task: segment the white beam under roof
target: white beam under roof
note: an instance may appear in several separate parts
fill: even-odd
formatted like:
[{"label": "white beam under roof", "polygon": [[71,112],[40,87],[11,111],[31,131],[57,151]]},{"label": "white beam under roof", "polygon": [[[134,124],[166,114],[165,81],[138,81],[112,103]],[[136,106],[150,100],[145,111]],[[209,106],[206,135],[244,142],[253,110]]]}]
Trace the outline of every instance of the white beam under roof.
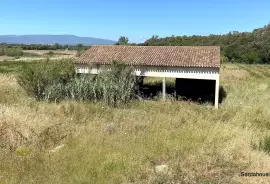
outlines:
[{"label": "white beam under roof", "polygon": [[[161,67],[141,66],[134,66],[134,72],[136,76],[155,77],[177,78],[194,79],[196,79],[215,80],[219,78],[219,68],[210,68],[180,67]],[[103,69],[109,70],[109,65],[94,65],[90,68],[89,69],[89,65],[83,64],[76,64],[76,72],[79,73],[85,73],[96,74],[100,73]]]}]

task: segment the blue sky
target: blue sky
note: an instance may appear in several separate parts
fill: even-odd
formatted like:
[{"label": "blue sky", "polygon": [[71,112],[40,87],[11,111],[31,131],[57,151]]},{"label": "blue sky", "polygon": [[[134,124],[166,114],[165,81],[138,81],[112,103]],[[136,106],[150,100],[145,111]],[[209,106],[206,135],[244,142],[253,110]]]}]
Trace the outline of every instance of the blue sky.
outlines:
[{"label": "blue sky", "polygon": [[117,40],[121,35],[128,36],[131,42],[141,42],[155,34],[160,36],[183,35],[197,35],[220,34],[227,33],[234,30],[241,31],[251,31],[256,28],[262,27],[270,22],[270,0],[185,0],[105,0],[14,0],[2,0],[0,4],[0,35],[45,34],[69,34],[110,39]]}]

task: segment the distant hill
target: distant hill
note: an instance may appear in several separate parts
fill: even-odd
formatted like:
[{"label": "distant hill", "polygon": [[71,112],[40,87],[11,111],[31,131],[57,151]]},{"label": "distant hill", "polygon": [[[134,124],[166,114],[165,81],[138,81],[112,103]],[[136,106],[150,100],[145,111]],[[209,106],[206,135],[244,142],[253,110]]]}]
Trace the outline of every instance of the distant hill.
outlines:
[{"label": "distant hill", "polygon": [[111,40],[103,39],[88,37],[82,37],[71,35],[0,35],[0,43],[17,44],[53,44],[57,43],[63,45],[74,45],[78,44],[89,45],[111,45],[116,43],[117,42]]}]

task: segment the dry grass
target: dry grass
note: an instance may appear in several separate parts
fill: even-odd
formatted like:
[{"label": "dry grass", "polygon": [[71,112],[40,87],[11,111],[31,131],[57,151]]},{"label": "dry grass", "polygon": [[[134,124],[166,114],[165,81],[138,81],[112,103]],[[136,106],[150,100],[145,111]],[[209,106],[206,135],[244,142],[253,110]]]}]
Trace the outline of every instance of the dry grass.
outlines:
[{"label": "dry grass", "polygon": [[0,61],[9,60],[13,59],[15,57],[5,56],[0,56]]},{"label": "dry grass", "polygon": [[[270,87],[269,66],[224,65],[222,71],[222,83],[228,95],[218,111],[210,108],[187,102],[174,102],[150,101],[134,102],[130,107],[122,109],[116,108],[110,108],[101,104],[93,104],[68,101],[58,104],[42,102],[36,102],[28,98],[18,86],[13,76],[8,74],[0,76],[0,179],[0,183],[270,183],[270,177],[239,177],[241,171],[270,172],[270,156],[264,152],[254,149],[263,135],[269,134],[270,126]],[[169,172],[161,175],[154,171],[154,166],[166,163],[169,167]],[[66,144],[64,148],[55,153],[51,153],[48,151],[61,144]]]},{"label": "dry grass", "polygon": [[55,53],[56,54],[72,55],[74,56],[78,53],[77,52],[76,50],[25,50],[22,52],[27,53],[32,53],[42,55],[47,54],[51,52]]},{"label": "dry grass", "polygon": [[[47,60],[48,57],[47,56],[44,56],[40,57],[21,57],[17,59],[12,60],[14,61],[17,62],[27,62],[38,61],[42,61]],[[51,61],[52,60],[56,60],[67,59],[71,59],[75,57],[72,55],[57,55],[55,56],[49,57]]]},{"label": "dry grass", "polygon": [[244,70],[240,69],[242,68],[237,67],[237,65],[233,65],[227,64],[229,65],[222,66],[222,73],[220,81],[221,80],[233,80],[231,81],[236,80],[245,80],[249,78],[250,78],[250,73],[248,71]]}]

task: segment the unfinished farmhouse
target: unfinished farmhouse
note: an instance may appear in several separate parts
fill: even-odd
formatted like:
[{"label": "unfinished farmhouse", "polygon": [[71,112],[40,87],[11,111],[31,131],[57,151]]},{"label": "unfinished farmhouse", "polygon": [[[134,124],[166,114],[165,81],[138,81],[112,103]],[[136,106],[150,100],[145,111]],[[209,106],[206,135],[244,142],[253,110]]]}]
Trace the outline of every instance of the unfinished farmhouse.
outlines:
[{"label": "unfinished farmhouse", "polygon": [[[101,71],[108,68],[113,61],[121,61],[127,65],[133,66],[136,76],[141,77],[159,77],[163,79],[163,86],[162,90],[163,94],[163,98],[165,98],[166,90],[166,78],[176,78],[176,89],[180,89],[186,93],[201,90],[209,90],[213,92],[214,96],[214,104],[216,108],[218,108],[219,100],[219,88],[220,66],[220,47],[212,46],[123,46],[93,46],[80,57],[76,61],[76,73],[84,73],[97,74]],[[193,85],[189,90],[186,89]]]}]

